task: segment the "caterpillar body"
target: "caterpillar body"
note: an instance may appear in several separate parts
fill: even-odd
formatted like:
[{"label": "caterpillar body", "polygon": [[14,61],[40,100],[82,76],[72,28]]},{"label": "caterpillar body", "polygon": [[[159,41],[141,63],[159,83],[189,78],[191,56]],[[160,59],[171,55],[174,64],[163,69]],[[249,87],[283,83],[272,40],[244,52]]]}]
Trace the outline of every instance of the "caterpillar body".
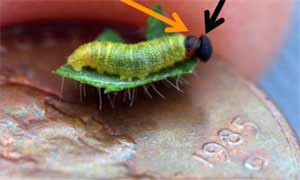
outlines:
[{"label": "caterpillar body", "polygon": [[68,63],[75,71],[81,71],[83,67],[89,67],[96,70],[100,74],[105,73],[113,75],[119,75],[122,80],[130,80],[133,78],[143,79],[150,74],[155,73],[172,66],[176,63],[190,59],[199,59],[204,62],[207,62],[212,53],[212,46],[207,36],[203,35],[199,38],[192,36],[185,37],[184,35],[178,34],[179,35],[168,36],[148,41],[133,44],[113,43],[115,42],[96,41],[87,43],[82,45],[71,54],[68,59]]}]

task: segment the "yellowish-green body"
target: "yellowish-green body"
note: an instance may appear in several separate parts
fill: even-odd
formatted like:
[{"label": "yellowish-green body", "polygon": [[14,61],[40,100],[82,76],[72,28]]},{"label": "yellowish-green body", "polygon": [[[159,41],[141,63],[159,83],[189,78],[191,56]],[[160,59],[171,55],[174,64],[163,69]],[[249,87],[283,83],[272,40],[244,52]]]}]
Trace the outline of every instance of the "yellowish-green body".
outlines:
[{"label": "yellowish-green body", "polygon": [[106,73],[114,75],[119,75],[121,79],[131,80],[131,79],[136,77],[141,79],[152,73],[158,72],[166,68],[173,66],[175,63],[186,60],[185,36],[181,35],[175,35],[173,36],[168,36],[135,44],[127,44],[108,42],[95,41],[82,45],[71,54],[68,59],[68,64],[72,66],[77,71],[81,71],[83,67],[89,67],[97,70],[98,73]]}]

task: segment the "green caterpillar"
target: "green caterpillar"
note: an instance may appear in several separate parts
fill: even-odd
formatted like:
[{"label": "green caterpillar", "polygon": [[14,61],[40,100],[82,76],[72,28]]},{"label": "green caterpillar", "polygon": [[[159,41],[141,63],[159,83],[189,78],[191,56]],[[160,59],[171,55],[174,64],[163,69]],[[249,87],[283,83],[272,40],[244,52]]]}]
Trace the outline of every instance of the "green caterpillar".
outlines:
[{"label": "green caterpillar", "polygon": [[68,63],[74,70],[81,71],[83,67],[89,67],[96,70],[100,74],[105,73],[113,75],[119,75],[122,80],[130,80],[133,78],[143,79],[150,74],[155,73],[172,66],[176,63],[190,59],[199,59],[203,62],[207,62],[211,56],[213,50],[210,41],[207,36],[203,35],[199,38],[192,36],[185,37],[184,35],[178,34],[179,35],[168,36],[135,44],[127,44],[99,41],[90,42],[79,47],[69,56]]}]

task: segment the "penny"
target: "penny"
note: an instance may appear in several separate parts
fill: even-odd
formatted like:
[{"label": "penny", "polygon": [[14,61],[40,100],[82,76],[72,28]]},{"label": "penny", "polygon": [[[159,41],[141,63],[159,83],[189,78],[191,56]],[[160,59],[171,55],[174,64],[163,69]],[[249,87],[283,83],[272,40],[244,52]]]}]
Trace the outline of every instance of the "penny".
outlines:
[{"label": "penny", "polygon": [[[132,107],[121,101],[112,109],[108,101],[104,101],[102,110],[98,111],[97,89],[86,87],[84,100],[80,103],[78,84],[71,81],[65,82],[63,102],[59,99],[61,79],[50,72],[64,63],[67,55],[79,44],[91,38],[88,32],[99,32],[101,28],[91,25],[73,24],[50,24],[45,26],[27,26],[19,28],[18,35],[13,35],[13,30],[5,29],[1,36],[1,47],[0,58],[1,62],[0,73],[1,80],[0,87],[0,156],[1,178],[28,178],[32,179],[57,178],[125,178],[133,179],[180,178],[239,179],[255,178],[270,179],[300,179],[300,158],[299,143],[294,133],[281,113],[254,84],[244,80],[231,69],[229,65],[215,59],[208,63],[197,68],[197,75],[187,75],[183,77],[187,83],[181,87],[184,94],[171,87],[159,87],[166,98],[163,99],[153,91],[147,92],[152,94],[152,99],[141,92]],[[72,31],[72,37],[62,35]]]}]

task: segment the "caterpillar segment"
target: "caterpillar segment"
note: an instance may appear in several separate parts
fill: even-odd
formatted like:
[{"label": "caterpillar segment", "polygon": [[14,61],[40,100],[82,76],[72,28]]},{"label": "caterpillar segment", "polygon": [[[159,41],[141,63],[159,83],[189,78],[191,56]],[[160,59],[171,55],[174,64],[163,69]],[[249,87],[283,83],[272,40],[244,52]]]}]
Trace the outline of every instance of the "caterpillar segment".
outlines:
[{"label": "caterpillar segment", "polygon": [[118,75],[123,80],[131,80],[135,78],[143,79],[150,74],[159,72],[164,69],[174,66],[174,64],[190,59],[199,58],[203,61],[207,61],[210,57],[212,50],[211,45],[207,37],[203,35],[199,39],[193,36],[186,37],[180,34],[177,35],[167,36],[149,41],[142,42],[135,44],[126,44],[109,42],[97,41],[92,42],[82,45],[71,54],[68,59],[68,64],[77,71],[81,71],[85,67],[96,69],[98,73],[102,74],[105,73],[113,75]]}]

